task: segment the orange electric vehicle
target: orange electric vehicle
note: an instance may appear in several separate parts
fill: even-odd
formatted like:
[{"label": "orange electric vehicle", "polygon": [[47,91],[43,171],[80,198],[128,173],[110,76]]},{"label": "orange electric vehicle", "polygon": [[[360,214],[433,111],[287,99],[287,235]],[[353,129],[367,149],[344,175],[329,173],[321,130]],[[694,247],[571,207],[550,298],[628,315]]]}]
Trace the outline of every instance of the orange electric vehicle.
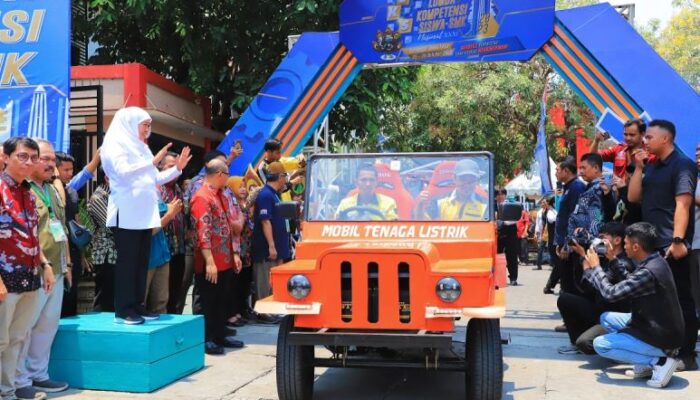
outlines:
[{"label": "orange electric vehicle", "polygon": [[[280,400],[312,399],[314,367],[361,368],[415,368],[466,371],[466,398],[476,400],[500,399],[503,379],[502,342],[499,319],[505,315],[505,260],[496,254],[497,238],[493,192],[493,156],[488,152],[473,153],[405,153],[317,155],[310,158],[307,168],[307,186],[303,209],[302,240],[296,245],[295,260],[272,269],[271,280],[273,295],[256,302],[256,312],[285,316],[280,325],[277,347],[277,386]],[[509,205],[500,211],[502,220],[518,220],[522,208]],[[457,320],[466,324],[466,338],[452,341]],[[297,207],[282,203],[278,205],[280,213],[292,213]],[[408,195],[412,210],[405,212]],[[381,183],[391,176],[391,185]]]}]

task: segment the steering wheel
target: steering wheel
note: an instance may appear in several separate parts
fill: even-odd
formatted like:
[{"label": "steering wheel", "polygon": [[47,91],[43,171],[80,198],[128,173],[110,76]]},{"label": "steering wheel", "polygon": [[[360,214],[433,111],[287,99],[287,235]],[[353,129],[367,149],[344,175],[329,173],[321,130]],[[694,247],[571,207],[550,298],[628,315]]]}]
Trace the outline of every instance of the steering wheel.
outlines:
[{"label": "steering wheel", "polygon": [[338,216],[338,220],[348,220],[349,213],[356,212],[361,215],[364,214],[371,214],[380,218],[380,220],[386,220],[385,215],[380,211],[375,208],[367,206],[354,206],[346,209],[340,212]]}]

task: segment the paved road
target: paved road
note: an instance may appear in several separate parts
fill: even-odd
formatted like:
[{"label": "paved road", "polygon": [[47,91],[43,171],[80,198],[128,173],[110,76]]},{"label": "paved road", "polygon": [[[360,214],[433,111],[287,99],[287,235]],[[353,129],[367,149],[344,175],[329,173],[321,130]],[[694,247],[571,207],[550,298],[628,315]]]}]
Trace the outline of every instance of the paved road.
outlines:
[{"label": "paved road", "polygon": [[[521,266],[521,286],[508,289],[508,315],[502,322],[503,331],[511,335],[512,343],[504,348],[505,364],[504,399],[528,400],[557,399],[575,400],[622,399],[631,398],[685,400],[698,398],[700,391],[700,371],[676,374],[668,387],[663,390],[648,389],[642,380],[633,380],[625,376],[622,368],[595,356],[563,356],[556,353],[556,348],[567,343],[567,335],[553,332],[553,327],[561,322],[556,307],[556,296],[542,294],[541,289],[548,276],[548,271],[533,271],[530,266]],[[259,400],[277,399],[275,377],[275,355],[276,327],[257,325],[239,329],[239,337],[246,342],[247,347],[218,357],[207,356],[203,370],[151,394],[134,394],[72,390],[50,397],[66,399],[145,399],[168,400],[190,399]],[[464,374],[439,372],[317,369],[314,400],[401,400],[464,399]],[[455,334],[455,340],[464,340],[464,326],[460,326]]]}]

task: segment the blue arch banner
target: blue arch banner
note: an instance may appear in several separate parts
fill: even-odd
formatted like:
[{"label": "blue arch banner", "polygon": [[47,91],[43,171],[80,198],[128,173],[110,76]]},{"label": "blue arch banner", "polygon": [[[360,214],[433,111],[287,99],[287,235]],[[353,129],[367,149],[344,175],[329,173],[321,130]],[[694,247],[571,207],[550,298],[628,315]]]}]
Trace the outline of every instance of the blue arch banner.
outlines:
[{"label": "blue arch banner", "polygon": [[0,142],[12,136],[27,136],[50,140],[58,150],[68,151],[70,139],[68,124],[70,77],[70,30],[71,2],[67,0],[0,0]]},{"label": "blue arch banner", "polygon": [[503,61],[529,60],[552,35],[555,15],[555,0],[345,0],[340,7],[340,40],[363,63],[398,63]]}]

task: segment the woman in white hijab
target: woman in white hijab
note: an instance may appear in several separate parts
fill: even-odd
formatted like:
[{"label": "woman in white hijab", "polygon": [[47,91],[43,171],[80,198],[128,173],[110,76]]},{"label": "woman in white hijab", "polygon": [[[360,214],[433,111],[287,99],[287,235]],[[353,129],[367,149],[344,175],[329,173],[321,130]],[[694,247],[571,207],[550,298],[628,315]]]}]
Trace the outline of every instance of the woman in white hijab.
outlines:
[{"label": "woman in white hijab", "polygon": [[159,315],[148,313],[144,305],[145,290],[152,228],[160,228],[160,220],[156,185],[169,182],[180,176],[191,157],[189,147],[184,147],[173,168],[160,172],[156,167],[166,154],[172,143],[168,144],[154,156],[145,142],[150,135],[152,119],[146,111],[137,107],[129,107],[117,111],[105,137],[101,150],[103,168],[110,181],[111,194],[109,198],[107,214],[107,227],[113,227],[117,252],[117,260],[115,268],[115,322],[130,324],[141,324],[146,319],[157,319]]}]

